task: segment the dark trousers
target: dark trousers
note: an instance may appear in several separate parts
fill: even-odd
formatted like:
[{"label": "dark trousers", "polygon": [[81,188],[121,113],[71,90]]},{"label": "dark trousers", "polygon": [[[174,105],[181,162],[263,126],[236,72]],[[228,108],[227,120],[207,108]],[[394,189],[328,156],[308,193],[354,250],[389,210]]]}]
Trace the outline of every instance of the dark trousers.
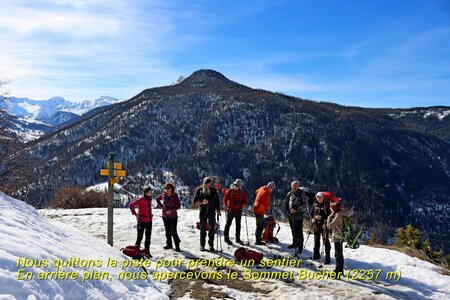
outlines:
[{"label": "dark trousers", "polygon": [[292,220],[290,217],[288,218],[291,231],[292,237],[292,242],[293,240],[292,244],[294,245],[295,243],[294,238],[295,240],[294,229],[294,225]]},{"label": "dark trousers", "polygon": [[163,216],[162,220],[163,219],[165,229],[166,239],[166,245],[171,246],[172,246],[172,237],[176,247],[177,246],[178,246],[180,242],[180,239],[177,232],[177,221],[178,217],[172,218],[164,218]]},{"label": "dark trousers", "polygon": [[343,272],[344,266],[343,246],[343,242],[336,242],[334,243],[335,249],[335,253],[336,265],[335,272]]},{"label": "dark trousers", "polygon": [[236,229],[235,234],[236,240],[240,240],[241,221],[242,211],[229,211],[227,214],[227,218],[225,227],[224,232],[225,239],[229,239],[229,230],[231,226],[233,219],[236,219]]},{"label": "dark trousers", "polygon": [[145,249],[149,249],[150,247],[151,236],[152,226],[152,222],[144,222],[138,221],[137,230],[137,239],[135,245],[136,245],[140,247],[141,243],[141,242],[145,231],[145,239],[144,246],[145,244]]},{"label": "dark trousers", "polygon": [[259,215],[255,214],[256,222],[256,229],[255,234],[256,238],[256,242],[261,242],[262,237],[263,227],[261,225],[264,219],[264,215]]},{"label": "dark trousers", "polygon": [[323,226],[318,226],[315,228],[314,235],[314,244],[313,259],[318,259],[321,257],[320,252],[321,242],[324,244],[325,248],[325,263],[329,263],[330,261],[330,255],[331,245],[328,236],[328,230],[323,228]]},{"label": "dark trousers", "polygon": [[206,234],[207,236],[206,224],[208,223],[209,228],[208,231],[208,243],[210,247],[214,247],[215,224],[216,224],[215,218],[215,214],[213,213],[214,214],[201,213],[200,216],[200,243],[204,248],[206,241]]},{"label": "dark trousers", "polygon": [[304,240],[303,233],[303,219],[294,219],[296,218],[292,219],[293,224],[294,236],[294,244],[295,246],[299,251],[301,253],[303,249],[303,244]]}]

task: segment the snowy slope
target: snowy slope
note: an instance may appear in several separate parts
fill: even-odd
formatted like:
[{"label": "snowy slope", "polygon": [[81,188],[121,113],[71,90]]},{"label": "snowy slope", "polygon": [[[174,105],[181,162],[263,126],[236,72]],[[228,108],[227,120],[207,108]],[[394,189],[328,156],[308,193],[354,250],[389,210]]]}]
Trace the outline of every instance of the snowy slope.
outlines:
[{"label": "snowy slope", "polygon": [[[167,299],[170,292],[168,284],[141,280],[131,281],[114,279],[110,280],[90,280],[81,282],[81,278],[74,280],[59,280],[55,281],[39,280],[34,276],[33,280],[27,281],[20,281],[16,279],[18,257],[26,257],[33,260],[43,260],[47,259],[51,262],[58,259],[63,260],[70,259],[71,257],[85,259],[101,259],[104,265],[108,258],[115,259],[120,262],[126,259],[118,250],[82,231],[61,223],[55,224],[41,217],[35,209],[23,202],[6,196],[0,192],[0,299],[142,299],[146,298],[157,299]],[[107,271],[116,279],[120,268],[109,268],[105,266],[98,268],[94,268],[97,271]],[[25,268],[35,274],[41,271],[54,271],[53,266],[45,267],[37,267]],[[67,268],[66,270],[77,271],[80,275],[84,271],[91,271],[93,268]],[[136,271],[136,268],[125,268],[129,271]]]},{"label": "snowy slope", "polygon": [[[208,292],[216,296],[221,293],[235,299],[278,299],[282,298],[291,299],[314,299],[318,298],[327,299],[376,299],[450,299],[449,277],[441,274],[439,268],[434,265],[391,250],[362,246],[355,250],[344,249],[346,270],[355,269],[382,269],[382,276],[376,281],[353,280],[348,282],[327,280],[303,280],[287,281],[260,279],[255,281],[221,282],[201,282],[199,286],[202,292]],[[161,259],[181,259],[196,257],[211,259],[220,257],[216,254],[199,251],[199,231],[193,227],[198,217],[198,211],[185,209],[179,211],[178,231],[182,240],[181,245],[182,253],[161,249],[165,244],[164,228],[162,223],[160,210],[154,208],[153,213],[154,220],[153,225],[151,251],[154,257],[152,260]],[[104,242],[106,229],[106,209],[80,209],[78,210],[42,210],[41,214],[48,218],[60,223],[71,225],[98,238],[100,242]],[[114,247],[118,249],[123,246],[134,243],[136,236],[136,228],[135,219],[128,209],[115,209]],[[281,229],[278,236],[281,242],[267,247],[251,246],[265,253],[265,258],[271,259],[275,255],[280,255],[287,258],[292,256],[292,252],[287,247],[291,241],[289,225],[281,222]],[[172,283],[173,292],[186,299],[196,296],[188,288],[195,290],[196,282],[190,282],[186,291],[180,290],[184,285],[179,286]],[[300,266],[308,271],[320,271],[319,264],[306,259]],[[399,282],[386,280],[384,277],[387,272],[401,270],[401,278]],[[255,222],[253,217],[248,217],[248,230],[250,237],[250,243],[254,245],[254,238]],[[222,256],[229,259],[233,257],[235,246],[228,248],[224,242]],[[302,258],[308,258],[312,255],[313,239],[311,235]],[[262,269],[261,271],[296,271],[300,269],[285,268]],[[243,218],[241,236],[242,240],[246,241],[245,218]],[[234,223],[229,234],[233,241],[234,235]],[[329,265],[324,268],[330,272],[335,265]],[[244,267],[235,267],[239,271],[245,271]],[[174,272],[183,268],[170,268]],[[252,271],[259,271],[255,267]]]}]

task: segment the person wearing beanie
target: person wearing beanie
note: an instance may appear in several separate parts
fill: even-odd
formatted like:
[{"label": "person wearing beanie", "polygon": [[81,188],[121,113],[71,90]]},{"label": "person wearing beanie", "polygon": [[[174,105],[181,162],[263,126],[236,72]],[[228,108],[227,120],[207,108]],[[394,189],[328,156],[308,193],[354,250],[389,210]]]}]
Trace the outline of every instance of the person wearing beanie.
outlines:
[{"label": "person wearing beanie", "polygon": [[215,251],[214,246],[214,239],[216,220],[216,214],[220,215],[220,202],[218,192],[212,185],[212,179],[209,177],[205,177],[201,186],[197,188],[193,201],[195,204],[199,205],[200,209],[200,250],[205,251],[206,238],[207,232],[206,227],[208,223],[209,228],[208,233],[208,242],[211,253]]},{"label": "person wearing beanie", "polygon": [[324,194],[321,192],[316,193],[316,201],[313,205],[311,210],[312,224],[312,229],[314,233],[314,247],[312,259],[317,260],[321,258],[320,251],[320,247],[321,239],[325,247],[325,264],[330,264],[330,251],[331,247],[329,237],[328,229],[326,228],[326,224],[328,217],[331,213],[329,201],[325,200]]},{"label": "person wearing beanie", "polygon": [[306,196],[303,191],[299,187],[299,181],[295,181],[291,183],[291,191],[287,194],[286,198],[288,211],[289,215],[289,223],[291,224],[291,228],[293,236],[293,243],[290,247],[296,248],[297,253],[301,254],[303,250],[304,237],[303,236],[303,216],[306,211],[306,205],[307,201]]},{"label": "person wearing beanie", "polygon": [[241,179],[236,179],[233,183],[233,188],[230,188],[226,193],[223,202],[224,209],[227,211],[226,220],[226,224],[224,230],[224,239],[227,244],[231,245],[233,244],[229,238],[229,231],[234,218],[236,220],[235,241],[240,244],[244,244],[243,243],[240,238],[241,223],[241,219],[243,208],[246,208],[248,206],[248,202],[246,192],[242,190],[244,183]]},{"label": "person wearing beanie", "polygon": [[255,233],[256,239],[256,245],[266,245],[262,240],[262,234],[263,228],[260,224],[263,222],[265,213],[269,210],[270,206],[270,196],[271,192],[275,189],[275,183],[271,180],[266,186],[262,186],[256,190],[256,196],[254,205],[252,210],[255,215],[256,223],[256,229]]},{"label": "person wearing beanie", "polygon": [[177,232],[177,219],[178,221],[177,211],[180,207],[180,201],[178,196],[175,190],[175,186],[172,182],[167,182],[164,187],[164,192],[155,199],[157,203],[158,207],[162,208],[162,217],[165,229],[166,240],[166,244],[163,248],[167,250],[172,248],[172,238],[175,245],[175,249],[178,253],[181,251],[179,246],[180,242],[180,239]]},{"label": "person wearing beanie", "polygon": [[[145,231],[145,240],[144,244],[145,250],[145,256],[152,257],[150,253],[151,234],[152,228],[152,213],[151,209],[152,201],[152,193],[153,189],[150,187],[145,187],[143,196],[132,202],[129,205],[131,212],[136,217],[137,221],[137,239],[135,245],[140,248],[141,242],[143,238]],[[138,206],[138,214],[135,210],[135,206]]]}]

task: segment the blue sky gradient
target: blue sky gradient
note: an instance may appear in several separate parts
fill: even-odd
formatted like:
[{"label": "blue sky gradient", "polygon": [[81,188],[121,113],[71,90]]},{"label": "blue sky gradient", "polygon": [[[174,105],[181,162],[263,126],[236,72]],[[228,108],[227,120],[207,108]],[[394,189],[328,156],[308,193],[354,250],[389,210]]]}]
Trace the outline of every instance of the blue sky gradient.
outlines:
[{"label": "blue sky gradient", "polygon": [[21,1],[0,1],[0,78],[8,78],[13,82],[7,87],[13,96],[45,99],[54,96],[61,96],[71,100],[93,99],[105,95],[128,99],[146,88],[170,84],[181,75],[186,76],[201,68],[215,69],[231,79],[252,87],[270,90],[309,99],[336,102],[341,104],[368,107],[402,107],[450,105],[450,0],[376,1],[339,1],[335,0],[311,1],[132,1],[107,0],[89,1],[71,0]]}]

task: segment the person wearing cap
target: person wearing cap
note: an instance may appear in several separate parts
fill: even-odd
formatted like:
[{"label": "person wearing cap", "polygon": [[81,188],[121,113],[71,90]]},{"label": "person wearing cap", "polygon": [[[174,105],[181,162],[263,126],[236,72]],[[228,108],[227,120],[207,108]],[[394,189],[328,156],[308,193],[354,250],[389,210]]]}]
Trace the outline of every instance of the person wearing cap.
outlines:
[{"label": "person wearing cap", "polygon": [[312,223],[312,227],[314,234],[314,247],[312,259],[317,260],[321,258],[320,251],[320,243],[322,239],[325,249],[325,264],[330,264],[330,253],[331,247],[328,230],[326,224],[328,217],[331,213],[329,201],[325,201],[323,192],[319,192],[315,195],[316,200],[312,207],[311,211]]},{"label": "person wearing cap", "polygon": [[[152,228],[152,213],[151,209],[152,201],[152,193],[153,189],[150,187],[145,187],[143,196],[134,201],[129,204],[129,207],[133,215],[136,216],[137,222],[137,239],[135,245],[139,248],[145,232],[145,240],[144,244],[145,250],[145,255],[148,257],[152,257],[150,253],[151,234]],[[138,206],[138,214],[135,210],[135,206]]]},{"label": "person wearing cap", "polygon": [[212,181],[210,177],[205,177],[201,186],[197,188],[193,201],[195,204],[199,205],[200,209],[200,250],[205,252],[206,237],[207,233],[206,227],[208,223],[209,228],[208,231],[208,242],[211,253],[215,251],[214,246],[214,240],[216,220],[215,218],[216,214],[220,215],[220,202],[218,192],[212,185]]},{"label": "person wearing cap", "polygon": [[224,230],[224,239],[227,244],[231,245],[233,244],[229,238],[229,232],[233,219],[237,220],[236,221],[235,239],[236,243],[243,244],[240,238],[241,223],[241,219],[243,208],[247,208],[248,202],[246,192],[242,189],[244,182],[240,179],[236,179],[233,183],[234,186],[227,191],[224,198],[223,203],[224,208],[227,212],[225,229]]},{"label": "person wearing cap", "polygon": [[256,221],[256,229],[255,233],[256,239],[256,245],[266,245],[262,240],[262,236],[263,228],[260,224],[263,222],[265,213],[269,210],[270,206],[270,196],[271,192],[275,189],[275,182],[271,181],[265,186],[262,186],[256,190],[256,196],[254,204],[252,210],[255,215]]},{"label": "person wearing cap", "polygon": [[155,199],[157,203],[158,207],[162,208],[162,217],[165,229],[166,241],[166,245],[162,248],[166,249],[172,249],[173,245],[172,242],[172,238],[175,245],[175,249],[178,253],[181,251],[179,246],[180,242],[180,239],[177,232],[177,219],[178,221],[177,211],[180,207],[180,201],[178,196],[175,190],[175,185],[170,182],[166,182],[164,188],[164,192]]},{"label": "person wearing cap", "polygon": [[287,195],[286,199],[287,203],[287,207],[289,212],[289,221],[292,227],[291,227],[293,238],[293,248],[297,249],[298,253],[302,254],[304,241],[303,232],[303,217],[306,211],[306,205],[307,201],[306,196],[303,191],[299,187],[299,181],[295,181],[291,183],[291,191]]}]

